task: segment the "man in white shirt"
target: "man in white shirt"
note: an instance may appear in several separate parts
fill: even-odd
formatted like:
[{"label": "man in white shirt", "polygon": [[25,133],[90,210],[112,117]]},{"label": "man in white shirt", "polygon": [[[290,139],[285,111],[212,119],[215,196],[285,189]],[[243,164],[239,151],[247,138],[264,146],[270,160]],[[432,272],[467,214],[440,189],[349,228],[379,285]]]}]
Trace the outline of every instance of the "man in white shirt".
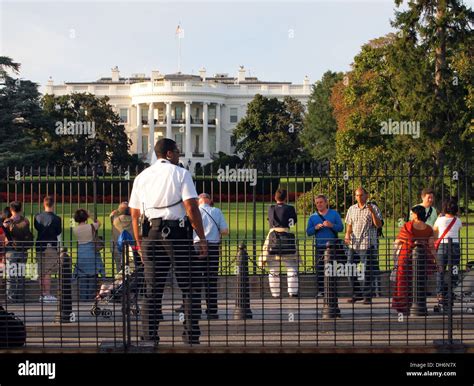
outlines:
[{"label": "man in white shirt", "polygon": [[[206,193],[199,194],[199,208],[201,213],[206,239],[208,243],[209,255],[205,262],[203,274],[203,282],[207,307],[206,312],[208,320],[214,319],[218,319],[218,298],[217,293],[219,260],[220,254],[220,247],[221,235],[226,235],[229,233],[228,226],[220,209],[211,206],[211,197]],[[199,236],[194,231],[194,241],[199,242]]]},{"label": "man in white shirt", "polygon": [[[174,140],[165,138],[158,141],[155,146],[155,151],[158,161],[142,172],[135,178],[129,204],[131,211],[134,236],[141,250],[145,269],[145,304],[142,310],[143,335],[146,340],[153,340],[156,345],[159,341],[158,330],[159,320],[163,319],[162,312],[162,295],[170,266],[174,270],[184,299],[185,315],[183,341],[188,344],[199,344],[200,331],[198,322],[201,312],[199,289],[201,260],[207,256],[208,250],[199,209],[196,201],[197,195],[190,172],[178,166],[179,151]],[[193,228],[199,238],[197,244],[200,255],[195,254],[192,242]],[[139,232],[139,218],[142,213],[145,217],[142,223],[142,233]]]}]

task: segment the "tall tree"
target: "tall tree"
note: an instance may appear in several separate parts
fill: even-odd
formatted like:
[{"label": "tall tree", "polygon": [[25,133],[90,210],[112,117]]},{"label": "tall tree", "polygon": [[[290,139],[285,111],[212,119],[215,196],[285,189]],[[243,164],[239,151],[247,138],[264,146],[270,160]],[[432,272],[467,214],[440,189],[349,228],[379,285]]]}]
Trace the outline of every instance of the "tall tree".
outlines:
[{"label": "tall tree", "polygon": [[128,153],[132,142],[127,136],[123,125],[109,103],[109,97],[97,97],[91,94],[77,93],[68,95],[62,96],[45,95],[42,102],[44,110],[50,118],[48,137],[52,144],[56,164],[64,165],[93,166],[107,167],[108,164],[116,167],[120,166],[135,165],[139,160]]},{"label": "tall tree", "polygon": [[50,156],[51,152],[45,143],[44,128],[47,124],[47,120],[40,107],[40,95],[37,84],[30,81],[12,77],[9,73],[19,74],[21,65],[8,57],[0,57],[0,75],[2,87],[0,89],[0,140],[2,147],[0,154],[0,169],[8,166],[21,168],[36,165]]},{"label": "tall tree", "polygon": [[304,127],[301,134],[301,141],[305,149],[315,160],[334,159],[336,151],[335,141],[337,125],[333,115],[333,108],[330,102],[331,93],[335,84],[343,79],[343,74],[329,71],[323,74],[322,79],[314,84],[309,98],[307,112],[304,123]]},{"label": "tall tree", "polygon": [[[471,60],[471,67],[473,56],[472,45],[473,41],[472,26],[474,22],[474,12],[459,0],[416,0],[408,2],[406,10],[398,12],[392,25],[400,30],[403,39],[410,40],[417,46],[422,47],[425,53],[425,59],[431,62],[431,80],[433,99],[432,120],[430,124],[430,134],[434,139],[439,141],[433,156],[438,164],[451,163],[458,157],[461,149],[466,151],[464,159],[472,158],[472,145],[465,142],[469,134],[469,114],[465,114],[468,90],[467,85],[472,84],[472,78],[453,80],[458,76],[455,72],[457,57],[465,55]],[[397,6],[403,5],[403,0],[394,0]],[[455,153],[449,150],[456,147]]]},{"label": "tall tree", "polygon": [[258,93],[248,105],[246,116],[240,120],[234,132],[237,141],[236,150],[246,163],[252,165],[286,163],[290,160],[295,161],[304,157],[304,153],[299,138],[303,125],[304,113],[304,106],[296,99],[286,96],[283,101],[273,98],[266,98]]}]

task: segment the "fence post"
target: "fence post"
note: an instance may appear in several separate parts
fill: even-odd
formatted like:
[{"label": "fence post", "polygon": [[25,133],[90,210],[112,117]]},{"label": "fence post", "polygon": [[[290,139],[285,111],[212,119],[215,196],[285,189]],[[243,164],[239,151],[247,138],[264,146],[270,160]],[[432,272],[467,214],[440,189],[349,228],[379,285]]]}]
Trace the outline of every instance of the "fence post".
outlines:
[{"label": "fence post", "polygon": [[337,290],[337,277],[333,268],[332,275],[327,274],[326,268],[333,264],[334,261],[336,261],[336,244],[330,240],[326,244],[326,249],[324,253],[324,304],[322,314],[322,319],[329,319],[334,318],[340,316],[340,311],[338,307]]},{"label": "fence post", "polygon": [[129,283],[130,275],[129,243],[127,241],[123,243],[122,256],[122,273],[123,287],[122,305],[123,327],[123,344],[124,350],[126,353],[131,345],[131,329],[130,306],[130,287]]},{"label": "fence post", "polygon": [[447,318],[448,340],[448,344],[453,345],[453,291],[452,284],[453,286],[452,279],[453,272],[452,259],[452,238],[448,238],[448,262],[447,266],[448,272],[447,295]]},{"label": "fence post", "polygon": [[412,257],[413,278],[412,286],[413,302],[410,311],[410,315],[421,316],[427,315],[426,294],[427,277],[426,270],[426,256],[427,252],[425,247],[418,241],[415,241],[415,246],[413,250]]},{"label": "fence post", "polygon": [[59,289],[59,299],[57,312],[55,320],[57,322],[63,322],[67,323],[71,322],[72,306],[72,261],[71,257],[68,253],[66,247],[61,248],[60,261],[60,281],[58,291]]},{"label": "fence post", "polygon": [[235,308],[233,318],[238,320],[245,319],[252,319],[252,312],[250,308],[250,291],[249,280],[248,261],[249,259],[245,243],[242,242],[239,246],[239,250],[236,258],[237,262],[236,291],[236,295]]}]

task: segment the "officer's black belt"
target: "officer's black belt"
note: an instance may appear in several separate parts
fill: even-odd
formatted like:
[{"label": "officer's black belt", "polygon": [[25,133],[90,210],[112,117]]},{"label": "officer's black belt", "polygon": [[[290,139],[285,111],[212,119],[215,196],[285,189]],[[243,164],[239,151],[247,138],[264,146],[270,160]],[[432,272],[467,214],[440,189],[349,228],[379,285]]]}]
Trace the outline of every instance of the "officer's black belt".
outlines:
[{"label": "officer's black belt", "polygon": [[164,220],[161,218],[150,219],[153,228],[166,227],[164,226],[171,228],[179,227],[183,227],[183,220]]}]

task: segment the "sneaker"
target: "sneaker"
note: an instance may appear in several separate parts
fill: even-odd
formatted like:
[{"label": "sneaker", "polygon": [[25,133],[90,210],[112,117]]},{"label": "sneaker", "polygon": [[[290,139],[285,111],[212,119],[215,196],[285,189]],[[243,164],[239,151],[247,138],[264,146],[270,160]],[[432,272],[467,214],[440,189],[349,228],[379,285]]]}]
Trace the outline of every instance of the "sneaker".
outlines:
[{"label": "sneaker", "polygon": [[298,294],[289,294],[289,297],[292,298],[298,298],[299,297]]},{"label": "sneaker", "polygon": [[55,303],[57,302],[57,298],[51,295],[47,295],[40,297],[40,302],[45,303]]},{"label": "sneaker", "polygon": [[317,298],[321,298],[324,297],[324,292],[318,292],[317,294]]},{"label": "sneaker", "polygon": [[364,299],[361,297],[353,297],[349,299],[348,298],[347,303],[353,304],[357,302],[357,301],[361,301]]}]

